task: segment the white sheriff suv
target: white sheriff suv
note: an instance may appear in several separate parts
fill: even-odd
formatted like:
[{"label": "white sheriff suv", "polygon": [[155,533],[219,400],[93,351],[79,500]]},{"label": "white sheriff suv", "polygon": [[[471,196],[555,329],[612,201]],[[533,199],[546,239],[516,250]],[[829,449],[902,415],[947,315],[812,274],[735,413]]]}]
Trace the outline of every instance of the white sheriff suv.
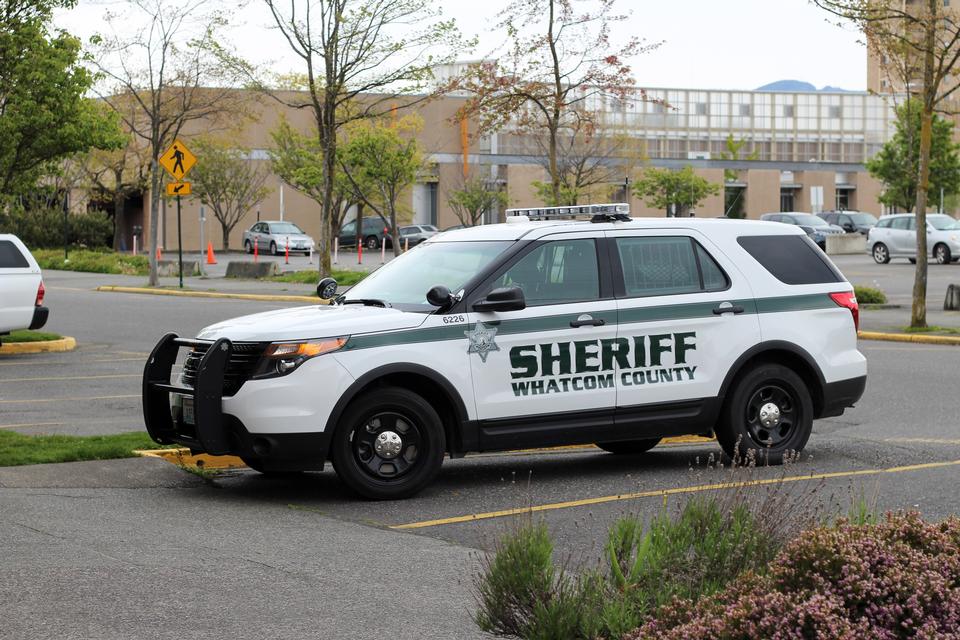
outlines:
[{"label": "white sheriff suv", "polygon": [[[329,459],[344,483],[361,496],[380,500],[415,495],[437,475],[445,455],[593,442],[613,454],[638,454],[653,448],[662,437],[714,433],[726,454],[756,450],[773,463],[806,445],[815,418],[837,416],[860,399],[866,383],[866,360],[857,348],[858,305],[851,285],[799,227],[765,222],[694,219],[630,219],[628,204],[508,210],[507,222],[440,233],[385,265],[329,304],[255,314],[208,326],[194,340],[168,334],[154,347],[143,376],[143,408],[147,430],[157,442],[182,444],[197,452],[238,455],[252,468],[265,473],[321,469]],[[326,278],[317,286],[321,299],[335,298],[336,282]],[[180,376],[170,380],[181,347],[188,349]]]}]

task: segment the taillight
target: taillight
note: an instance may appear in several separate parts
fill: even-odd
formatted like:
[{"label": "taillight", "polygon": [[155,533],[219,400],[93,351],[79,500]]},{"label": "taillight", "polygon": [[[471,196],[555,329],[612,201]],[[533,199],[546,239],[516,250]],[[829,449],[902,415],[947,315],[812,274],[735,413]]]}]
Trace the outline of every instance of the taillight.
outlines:
[{"label": "taillight", "polygon": [[839,306],[849,309],[853,318],[855,326],[855,330],[859,331],[859,306],[854,292],[850,291],[845,292],[830,293],[830,298]]},{"label": "taillight", "polygon": [[35,306],[41,306],[43,302],[45,294],[45,290],[42,280],[39,285],[37,293],[35,302]]}]

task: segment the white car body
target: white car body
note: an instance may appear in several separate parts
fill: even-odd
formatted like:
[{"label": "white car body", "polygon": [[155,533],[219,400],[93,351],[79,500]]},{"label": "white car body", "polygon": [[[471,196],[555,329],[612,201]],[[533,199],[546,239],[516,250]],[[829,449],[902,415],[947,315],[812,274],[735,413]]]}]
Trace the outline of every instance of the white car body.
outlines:
[{"label": "white car body", "polygon": [[[916,223],[914,214],[895,214],[882,217],[874,227],[869,230],[867,241],[867,252],[879,263],[885,263],[894,258],[904,258],[916,261],[917,253]],[[951,217],[944,214],[927,213],[927,248],[931,257],[941,264],[956,262],[960,257],[960,223]]]},{"label": "white car body", "polygon": [[42,304],[42,276],[40,268],[28,249],[16,236],[8,234],[0,234],[0,334],[22,329],[38,329],[46,322],[48,311]]},{"label": "white car body", "polygon": [[[203,446],[200,428],[194,436],[178,432],[183,401],[203,402],[193,372],[168,386],[162,367],[149,365],[144,379],[157,381],[157,391],[145,392],[145,412],[151,434],[161,442],[174,441],[214,453],[233,452],[266,468],[322,468],[339,425],[356,402],[383,387],[408,389],[425,398],[443,419],[447,452],[455,457],[471,452],[578,443],[658,439],[662,436],[711,432],[741,373],[763,361],[787,363],[809,384],[815,417],[838,415],[860,398],[865,382],[866,360],[858,351],[854,314],[830,296],[843,295],[856,306],[851,286],[797,226],[760,222],[674,218],[602,222],[526,221],[446,231],[383,267],[355,288],[359,297],[404,269],[413,270],[429,251],[443,252],[456,245],[468,252],[487,243],[503,243],[505,250],[464,284],[454,305],[440,312],[425,305],[396,304],[391,308],[353,304],[320,305],[251,315],[208,326],[192,341],[169,336],[155,350],[150,363],[170,360],[178,345],[198,348],[197,362],[214,346],[342,340],[333,351],[308,359],[286,375],[245,381],[206,412],[221,411],[235,435],[213,439],[223,443],[219,451]],[[744,235],[797,246],[830,281],[787,285],[762,265],[737,241]],[[684,254],[697,257],[655,274],[630,268],[630,277],[610,273],[622,259],[656,260],[666,248]],[[489,311],[477,309],[500,278],[526,291],[524,309]],[[596,269],[599,286],[597,298],[538,303],[536,296],[568,291]],[[539,252],[554,256],[543,283],[523,285],[524,259]],[[629,248],[625,258],[603,258],[604,247]],[[632,295],[643,286],[659,287],[663,295]],[[551,269],[568,279],[553,290]],[[696,291],[673,285],[682,276]],[[162,404],[169,392],[172,410]],[[721,271],[704,266],[711,259]],[[706,269],[713,285],[705,284]]]}]

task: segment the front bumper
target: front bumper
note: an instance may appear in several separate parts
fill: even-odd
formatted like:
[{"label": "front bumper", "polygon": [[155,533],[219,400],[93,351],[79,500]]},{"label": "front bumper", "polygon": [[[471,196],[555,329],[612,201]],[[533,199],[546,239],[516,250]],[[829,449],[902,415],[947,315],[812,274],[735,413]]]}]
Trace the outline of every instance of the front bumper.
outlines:
[{"label": "front bumper", "polygon": [[[172,333],[163,337],[154,348],[144,368],[142,387],[143,416],[148,434],[159,444],[179,444],[190,448],[192,452],[216,455],[234,455],[257,463],[257,467],[272,471],[303,470],[318,470],[323,468],[329,444],[329,434],[324,432],[286,433],[250,433],[239,417],[223,412],[223,389],[225,375],[233,348],[232,342],[224,337],[212,343],[180,338]],[[180,348],[201,345],[209,346],[198,364],[193,387],[171,383],[171,373]],[[193,402],[193,425],[186,422],[182,408],[183,398]]]}]

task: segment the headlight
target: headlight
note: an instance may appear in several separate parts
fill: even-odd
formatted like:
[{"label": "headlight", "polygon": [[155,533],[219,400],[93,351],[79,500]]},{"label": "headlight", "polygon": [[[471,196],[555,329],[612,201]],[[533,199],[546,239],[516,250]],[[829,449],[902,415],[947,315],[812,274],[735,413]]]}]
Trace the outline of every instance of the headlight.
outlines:
[{"label": "headlight", "polygon": [[254,378],[269,378],[288,374],[310,359],[328,353],[341,349],[348,340],[349,336],[305,341],[279,342],[270,344],[265,351]]}]

